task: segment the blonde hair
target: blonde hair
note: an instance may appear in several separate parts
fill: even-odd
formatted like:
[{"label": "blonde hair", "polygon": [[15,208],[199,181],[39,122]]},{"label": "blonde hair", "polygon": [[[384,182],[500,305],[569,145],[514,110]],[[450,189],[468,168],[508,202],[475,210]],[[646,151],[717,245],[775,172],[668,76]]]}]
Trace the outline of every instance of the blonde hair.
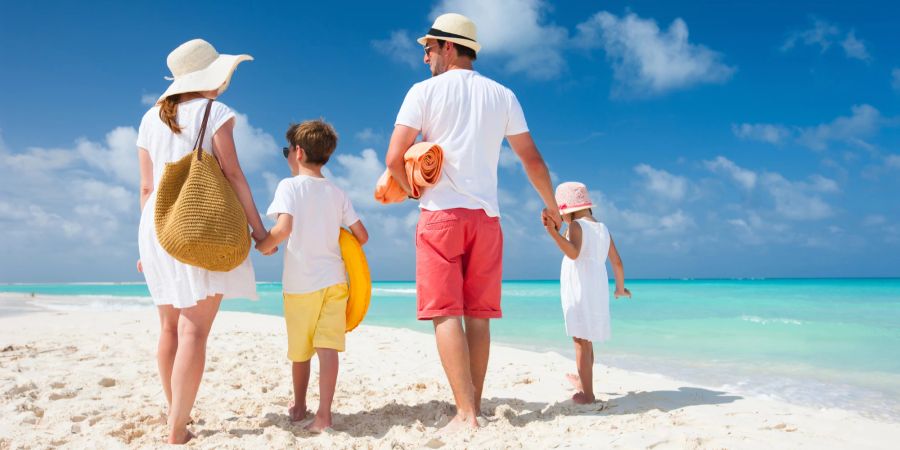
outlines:
[{"label": "blonde hair", "polygon": [[170,128],[173,133],[180,134],[182,130],[177,121],[177,110],[179,102],[180,102],[181,94],[176,94],[165,97],[159,104],[160,107],[159,114],[160,119]]},{"label": "blonde hair", "polygon": [[308,163],[322,165],[326,164],[337,146],[338,136],[333,127],[322,119],[301,122],[300,124],[292,124],[286,132],[286,137],[292,148],[297,145],[304,149]]}]

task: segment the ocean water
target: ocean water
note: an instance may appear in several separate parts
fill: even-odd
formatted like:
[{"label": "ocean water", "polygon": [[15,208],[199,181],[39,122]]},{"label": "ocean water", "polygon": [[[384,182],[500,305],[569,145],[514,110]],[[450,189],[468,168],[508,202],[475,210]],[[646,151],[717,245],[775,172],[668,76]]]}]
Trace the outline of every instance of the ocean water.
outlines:
[{"label": "ocean water", "polygon": [[[812,406],[850,408],[871,416],[900,420],[900,279],[768,279],[760,280],[642,280],[627,282],[634,298],[611,300],[612,340],[596,346],[598,362],[622,368],[666,375],[682,380],[751,395],[764,395]],[[536,351],[554,351],[572,357],[572,343],[565,335],[559,299],[559,281],[512,281],[503,283],[504,319],[492,321],[493,341]],[[138,309],[153,306],[144,284],[83,284],[0,285],[0,290],[60,296],[45,306],[60,309]],[[415,287],[413,282],[376,282],[372,302],[364,323],[431,332],[431,323],[415,321]],[[234,300],[223,302],[223,310],[281,315],[281,283],[259,283],[260,301]],[[560,374],[575,369],[560,366]]]}]

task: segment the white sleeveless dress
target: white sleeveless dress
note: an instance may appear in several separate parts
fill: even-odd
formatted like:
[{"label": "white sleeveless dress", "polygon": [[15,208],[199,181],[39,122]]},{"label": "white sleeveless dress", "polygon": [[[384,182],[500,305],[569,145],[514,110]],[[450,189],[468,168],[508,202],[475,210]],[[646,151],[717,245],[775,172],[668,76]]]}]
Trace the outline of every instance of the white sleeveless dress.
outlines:
[{"label": "white sleeveless dress", "polygon": [[582,230],[582,245],[577,259],[563,258],[560,277],[561,291],[561,300],[567,335],[596,342],[602,342],[610,339],[609,286],[606,264],[610,243],[610,235],[605,224],[582,219],[577,220]]},{"label": "white sleeveless dress", "polygon": [[[156,189],[164,171],[166,163],[176,161],[191,152],[199,131],[207,101],[206,99],[196,99],[181,103],[178,107],[177,120],[183,131],[179,134],[174,133],[159,119],[159,106],[154,106],[144,115],[138,132],[137,146],[148,151],[153,164],[154,190],[142,210],[138,234],[138,245],[144,276],[155,305],[171,305],[177,308],[187,308],[196,305],[197,301],[212,295],[223,294],[224,298],[242,298],[258,300],[253,267],[249,257],[238,267],[228,272],[215,272],[178,262],[160,246],[156,234],[154,220]],[[214,102],[212,106],[202,148],[212,151],[212,137],[221,126],[235,115],[225,104]]]}]

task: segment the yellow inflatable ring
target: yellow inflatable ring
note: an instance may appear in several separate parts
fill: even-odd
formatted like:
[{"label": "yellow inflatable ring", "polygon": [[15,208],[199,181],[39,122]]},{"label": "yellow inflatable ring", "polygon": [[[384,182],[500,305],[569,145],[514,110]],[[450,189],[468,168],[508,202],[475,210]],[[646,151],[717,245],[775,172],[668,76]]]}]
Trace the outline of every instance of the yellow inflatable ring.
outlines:
[{"label": "yellow inflatable ring", "polygon": [[341,252],[348,278],[349,290],[349,297],[346,312],[346,332],[352,331],[361,323],[367,312],[370,303],[372,286],[370,273],[366,258],[361,246],[356,238],[346,229],[340,228],[339,243]]}]

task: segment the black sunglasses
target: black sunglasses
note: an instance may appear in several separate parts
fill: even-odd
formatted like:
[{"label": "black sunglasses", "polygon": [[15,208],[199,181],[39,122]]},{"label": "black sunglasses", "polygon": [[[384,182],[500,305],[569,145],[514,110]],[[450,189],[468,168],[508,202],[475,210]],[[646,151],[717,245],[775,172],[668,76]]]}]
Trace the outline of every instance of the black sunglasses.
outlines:
[{"label": "black sunglasses", "polygon": [[291,147],[283,147],[282,151],[285,158],[288,158],[291,151]]}]

